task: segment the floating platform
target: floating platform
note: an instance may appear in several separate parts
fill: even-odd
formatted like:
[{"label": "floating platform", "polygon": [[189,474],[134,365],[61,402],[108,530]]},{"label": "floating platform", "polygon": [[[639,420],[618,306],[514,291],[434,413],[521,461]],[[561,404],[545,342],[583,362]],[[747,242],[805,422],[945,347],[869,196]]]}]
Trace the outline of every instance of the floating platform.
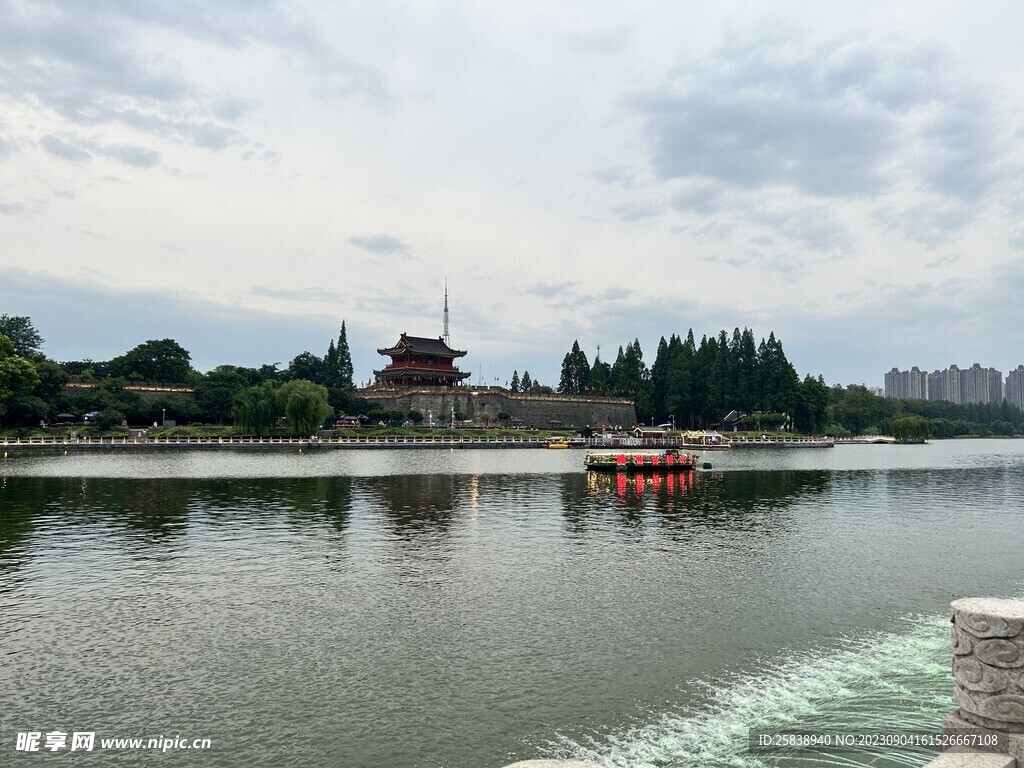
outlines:
[{"label": "floating platform", "polygon": [[627,452],[623,451],[601,452],[589,452],[585,458],[585,465],[588,471],[616,473],[620,472],[631,473],[668,473],[694,470],[700,456],[670,449],[662,452]]}]

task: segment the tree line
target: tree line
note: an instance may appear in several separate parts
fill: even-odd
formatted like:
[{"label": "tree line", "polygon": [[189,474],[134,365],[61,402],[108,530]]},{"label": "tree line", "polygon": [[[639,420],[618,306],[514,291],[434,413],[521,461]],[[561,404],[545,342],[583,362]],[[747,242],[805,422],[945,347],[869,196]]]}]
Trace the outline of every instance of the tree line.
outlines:
[{"label": "tree line", "polygon": [[[173,339],[149,340],[108,361],[85,360],[56,362],[42,354],[43,340],[28,317],[0,315],[0,425],[26,427],[55,420],[61,413],[79,415],[95,410],[94,423],[104,429],[127,421],[139,425],[157,422],[166,417],[179,421],[223,424],[227,421],[252,434],[264,434],[282,425],[295,434],[312,434],[334,411],[366,410],[366,403],[355,396],[352,361],[343,320],[337,340],[331,339],[323,358],[305,350],[294,358],[285,370],[275,363],[252,367],[221,365],[204,374],[192,369],[190,353]],[[127,386],[142,382],[192,388],[194,395],[166,393],[155,399],[142,397]],[[74,379],[90,383],[88,388],[67,387]]]},{"label": "tree line", "polygon": [[773,422],[788,421],[800,432],[815,433],[825,429],[828,423],[829,393],[823,379],[808,376],[801,380],[773,332],[758,343],[751,328],[736,328],[730,336],[724,329],[716,336],[703,336],[698,344],[691,328],[685,338],[673,333],[667,339],[662,335],[652,366],[647,367],[638,338],[619,349],[612,364],[601,361],[599,351],[591,364],[576,340],[563,359],[559,384],[559,392],[583,395],[608,395],[634,398],[639,420],[673,421],[679,428],[705,428],[718,423],[731,411],[774,415]]},{"label": "tree line", "polygon": [[576,340],[563,358],[558,391],[567,394],[620,396],[633,398],[640,421],[674,422],[678,428],[707,428],[717,424],[732,410],[757,417],[763,425],[784,424],[801,433],[840,436],[879,433],[910,440],[938,437],[1015,435],[1024,433],[1024,412],[1007,403],[959,405],[940,401],[905,401],[877,396],[862,385],[828,386],[822,376],[799,376],[773,331],[758,343],[752,330],[735,328],[731,334],[724,330],[697,343],[692,328],[684,338],[676,334],[660,338],[654,362],[647,367],[638,339],[619,348],[613,364],[600,360],[600,350],[591,363]]},{"label": "tree line", "polygon": [[[158,422],[164,415],[182,422],[231,423],[256,435],[284,425],[295,434],[310,433],[333,414],[364,414],[374,421],[422,420],[422,415],[384,411],[357,396],[345,321],[321,357],[307,350],[297,354],[283,370],[277,362],[254,367],[220,365],[203,375],[192,368],[190,353],[172,339],[149,340],[108,361],[53,361],[42,354],[43,340],[28,317],[0,315],[0,426],[29,427],[54,420],[59,414],[98,411],[99,426]],[[600,360],[600,349],[591,362],[576,340],[563,358],[558,391],[566,394],[619,396],[633,398],[640,421],[674,422],[678,428],[708,428],[718,423],[732,410],[757,417],[766,429],[779,423],[805,434],[855,435],[875,432],[907,438],[1016,435],[1024,433],[1024,412],[1006,403],[960,405],[939,401],[905,401],[877,396],[861,385],[829,387],[821,376],[800,378],[773,331],[758,343],[751,328],[736,329],[730,334],[723,330],[696,343],[693,331],[660,339],[653,363],[648,368],[638,339],[619,347],[613,363]],[[155,399],[143,398],[126,386],[137,381],[189,386],[194,395],[166,393]],[[554,390],[515,370],[510,383],[513,392],[550,393]],[[88,380],[90,389],[67,388],[73,379]]]}]

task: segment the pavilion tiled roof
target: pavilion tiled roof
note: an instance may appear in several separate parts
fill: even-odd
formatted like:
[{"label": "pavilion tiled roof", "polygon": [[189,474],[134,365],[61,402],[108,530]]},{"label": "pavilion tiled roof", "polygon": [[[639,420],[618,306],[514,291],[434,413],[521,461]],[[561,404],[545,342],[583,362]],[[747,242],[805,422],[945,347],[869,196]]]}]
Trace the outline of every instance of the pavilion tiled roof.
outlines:
[{"label": "pavilion tiled roof", "polygon": [[400,339],[392,348],[378,349],[378,353],[382,355],[391,355],[398,354],[404,351],[417,354],[435,355],[442,357],[460,357],[466,355],[466,351],[456,350],[451,349],[444,341],[442,337],[430,338],[410,336],[402,332]]}]

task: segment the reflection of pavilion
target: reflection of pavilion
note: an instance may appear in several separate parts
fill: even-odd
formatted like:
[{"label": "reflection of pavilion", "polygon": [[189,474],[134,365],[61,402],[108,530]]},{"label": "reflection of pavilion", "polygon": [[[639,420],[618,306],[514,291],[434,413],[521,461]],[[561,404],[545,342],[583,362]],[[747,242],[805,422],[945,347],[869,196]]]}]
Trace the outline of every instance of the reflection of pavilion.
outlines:
[{"label": "reflection of pavilion", "polygon": [[410,336],[403,332],[397,343],[389,348],[377,350],[379,354],[391,357],[391,362],[383,369],[374,371],[376,385],[381,387],[420,386],[457,386],[472,373],[460,371],[454,364],[454,359],[467,355],[466,351],[451,349],[442,337],[435,339]]}]

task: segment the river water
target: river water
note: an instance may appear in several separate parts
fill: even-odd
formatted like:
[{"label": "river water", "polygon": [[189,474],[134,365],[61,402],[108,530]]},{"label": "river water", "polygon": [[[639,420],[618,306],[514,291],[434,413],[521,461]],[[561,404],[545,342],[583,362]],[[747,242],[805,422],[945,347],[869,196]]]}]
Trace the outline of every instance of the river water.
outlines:
[{"label": "river water", "polygon": [[[1024,441],[948,441],[919,446],[844,446],[823,450],[742,450],[704,455],[714,467],[687,478],[622,482],[582,472],[582,451],[370,449],[298,454],[209,453],[27,457],[0,462],[0,765],[31,765],[48,759],[15,749],[18,732],[95,732],[96,748],[73,755],[75,765],[305,766],[495,768],[522,758],[569,757],[622,767],[878,764],[879,756],[748,752],[749,733],[793,728],[846,731],[935,730],[952,707],[947,604],[961,595],[1024,597]],[[148,751],[99,747],[102,737],[211,739],[211,750]],[[923,765],[928,755],[890,750],[881,763]]]}]

